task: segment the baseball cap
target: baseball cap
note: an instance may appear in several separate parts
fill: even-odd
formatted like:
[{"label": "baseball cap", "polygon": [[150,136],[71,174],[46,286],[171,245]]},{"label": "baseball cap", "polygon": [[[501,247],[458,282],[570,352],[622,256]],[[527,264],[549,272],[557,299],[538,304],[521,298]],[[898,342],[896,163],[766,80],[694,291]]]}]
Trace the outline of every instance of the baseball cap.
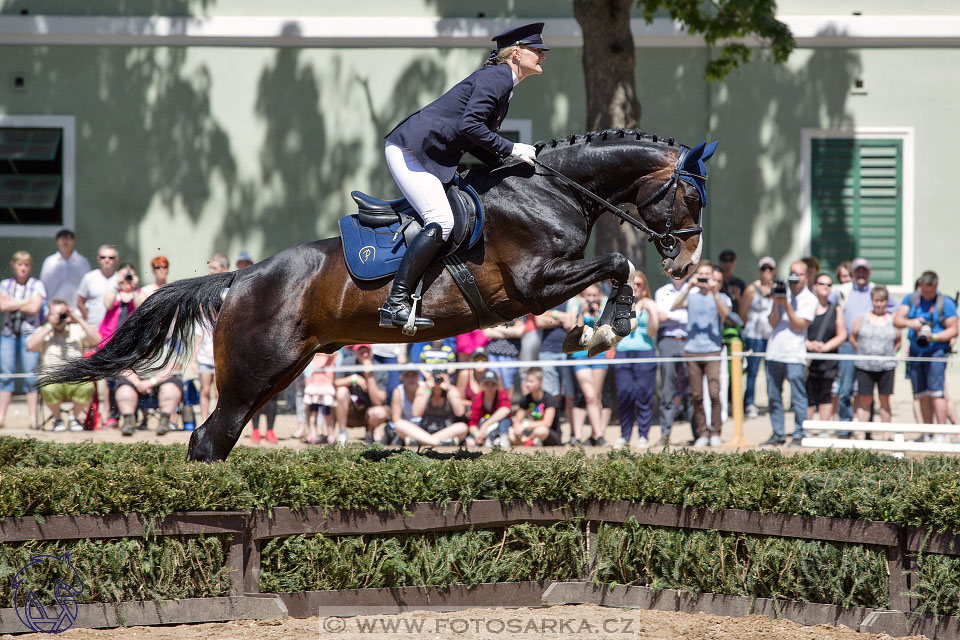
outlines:
[{"label": "baseball cap", "polygon": [[484,347],[477,347],[474,351],[471,357],[474,361],[481,360],[485,361],[489,360],[489,355]]},{"label": "baseball cap", "polygon": [[735,260],[736,260],[736,254],[733,250],[729,249],[724,249],[726,250],[721,251],[718,257],[721,261],[725,258],[729,258]]},{"label": "baseball cap", "polygon": [[495,383],[499,385],[500,381],[499,377],[497,373],[491,370],[486,370],[481,379],[481,384],[489,382]]},{"label": "baseball cap", "polygon": [[871,264],[868,259],[862,258],[857,258],[852,261],[852,269],[855,270],[860,267],[863,267],[869,270],[872,270]]},{"label": "baseball cap", "polygon": [[248,261],[252,263],[253,261],[251,254],[246,250],[242,250],[237,254],[236,262],[244,261]]},{"label": "baseball cap", "polygon": [[372,345],[370,344],[358,344],[356,345],[351,345],[350,344],[349,349],[356,351],[362,348],[372,349]]},{"label": "baseball cap", "polygon": [[75,235],[73,231],[67,228],[62,228],[56,233],[55,239],[59,239],[63,237],[75,238]]},{"label": "baseball cap", "polygon": [[769,266],[776,269],[776,262],[772,257],[768,256],[763,256],[765,257],[760,258],[758,262],[758,268],[761,268],[765,266]]}]

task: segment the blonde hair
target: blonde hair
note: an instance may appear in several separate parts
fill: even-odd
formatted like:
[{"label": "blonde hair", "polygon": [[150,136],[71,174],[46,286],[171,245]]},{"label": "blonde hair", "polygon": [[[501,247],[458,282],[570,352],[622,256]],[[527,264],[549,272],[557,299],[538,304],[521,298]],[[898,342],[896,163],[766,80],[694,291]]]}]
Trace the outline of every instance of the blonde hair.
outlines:
[{"label": "blonde hair", "polygon": [[12,256],[11,260],[11,264],[22,262],[24,262],[32,266],[33,265],[33,261],[30,253],[24,250],[17,250]]},{"label": "blonde hair", "polygon": [[[650,291],[649,283],[647,278],[642,271],[637,270],[635,273],[635,278],[639,278],[643,281],[644,285],[643,293],[638,297],[643,298],[652,298]],[[634,291],[635,296],[637,291]]]},{"label": "blonde hair", "polygon": [[889,293],[887,287],[884,285],[880,284],[874,286],[871,292],[871,299],[889,299]]},{"label": "blonde hair", "polygon": [[491,53],[491,56],[485,61],[484,66],[490,66],[505,63],[510,59],[512,52],[518,45],[515,44],[499,49],[494,57]]}]

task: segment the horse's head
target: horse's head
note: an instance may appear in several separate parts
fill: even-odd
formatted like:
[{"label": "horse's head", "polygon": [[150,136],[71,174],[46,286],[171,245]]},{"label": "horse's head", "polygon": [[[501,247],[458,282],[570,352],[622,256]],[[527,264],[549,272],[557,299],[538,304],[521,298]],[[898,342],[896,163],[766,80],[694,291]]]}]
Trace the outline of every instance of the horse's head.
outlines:
[{"label": "horse's head", "polygon": [[642,178],[636,192],[634,205],[637,213],[652,230],[651,239],[662,257],[661,266],[666,273],[674,277],[684,277],[697,267],[701,257],[702,215],[706,200],[706,182],[707,176],[705,163],[713,154],[718,144],[702,142],[692,149],[683,146],[666,156],[668,164],[662,169]]}]

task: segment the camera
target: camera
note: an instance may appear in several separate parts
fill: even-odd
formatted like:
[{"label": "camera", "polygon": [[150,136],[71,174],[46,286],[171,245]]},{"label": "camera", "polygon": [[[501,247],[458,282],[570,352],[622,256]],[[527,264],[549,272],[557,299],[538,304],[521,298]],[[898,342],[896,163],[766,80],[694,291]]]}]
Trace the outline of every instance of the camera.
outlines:
[{"label": "camera", "polygon": [[710,279],[705,277],[698,277],[696,280],[697,283],[706,284],[710,282]]},{"label": "camera", "polygon": [[787,293],[787,282],[783,280],[778,278],[774,278],[771,282],[772,285],[770,297],[786,297]]},{"label": "camera", "polygon": [[435,384],[441,384],[444,382],[444,378],[442,373],[434,373],[433,375],[433,379]]},{"label": "camera", "polygon": [[62,323],[66,322],[69,318],[69,314],[65,312],[61,312],[59,315],[58,323]]},{"label": "camera", "polygon": [[917,334],[916,342],[919,347],[926,348],[932,341],[934,343],[932,327],[929,323],[924,322]]},{"label": "camera", "polygon": [[127,273],[124,277],[124,280],[131,282],[135,279],[134,278],[132,274]]}]

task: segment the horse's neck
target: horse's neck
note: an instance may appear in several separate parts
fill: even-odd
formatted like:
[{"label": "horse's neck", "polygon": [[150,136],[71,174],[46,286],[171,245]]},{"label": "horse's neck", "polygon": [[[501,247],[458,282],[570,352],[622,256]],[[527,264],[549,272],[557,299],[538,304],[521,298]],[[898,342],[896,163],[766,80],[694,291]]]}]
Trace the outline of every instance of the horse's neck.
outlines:
[{"label": "horse's neck", "polygon": [[628,188],[640,178],[665,168],[668,164],[663,149],[655,145],[637,142],[618,144],[596,144],[584,143],[572,146],[557,153],[557,168],[565,175],[601,196],[606,197]]}]

